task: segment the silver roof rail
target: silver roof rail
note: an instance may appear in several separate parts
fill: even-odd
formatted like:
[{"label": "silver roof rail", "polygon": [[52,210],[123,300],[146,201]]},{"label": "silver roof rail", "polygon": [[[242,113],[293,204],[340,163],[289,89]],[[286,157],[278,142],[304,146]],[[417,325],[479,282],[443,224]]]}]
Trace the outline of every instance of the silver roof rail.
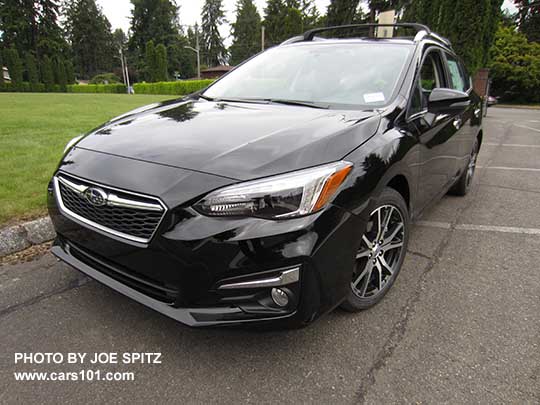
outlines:
[{"label": "silver roof rail", "polygon": [[418,31],[414,38],[414,42],[418,42],[422,40],[425,37],[429,35],[429,33],[425,30],[422,30]]},{"label": "silver roof rail", "polygon": [[449,47],[452,47],[451,41],[444,37],[436,33],[432,32],[428,35],[431,37],[443,43]]}]

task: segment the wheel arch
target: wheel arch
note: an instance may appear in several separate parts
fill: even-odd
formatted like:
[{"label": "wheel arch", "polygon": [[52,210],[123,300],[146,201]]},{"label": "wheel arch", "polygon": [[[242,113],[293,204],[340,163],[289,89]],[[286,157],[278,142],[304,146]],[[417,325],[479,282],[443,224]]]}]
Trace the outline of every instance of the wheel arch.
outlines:
[{"label": "wheel arch", "polygon": [[410,213],[411,211],[411,201],[410,186],[408,181],[405,175],[401,174],[398,174],[393,177],[387,182],[386,186],[393,189],[399,193],[403,197]]},{"label": "wheel arch", "polygon": [[478,142],[478,148],[479,150],[482,144],[483,138],[483,129],[482,129],[478,132],[477,136]]}]

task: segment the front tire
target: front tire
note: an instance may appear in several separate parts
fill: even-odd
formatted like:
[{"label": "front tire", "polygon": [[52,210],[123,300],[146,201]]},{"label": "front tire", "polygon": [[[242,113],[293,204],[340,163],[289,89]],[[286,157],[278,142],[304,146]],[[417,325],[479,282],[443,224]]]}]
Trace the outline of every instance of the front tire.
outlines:
[{"label": "front tire", "polygon": [[376,207],[371,213],[365,233],[361,237],[360,247],[356,254],[356,260],[350,284],[349,293],[341,307],[350,312],[355,312],[369,308],[379,302],[392,286],[400,271],[404,260],[408,243],[410,228],[409,214],[405,200],[398,192],[390,188],[385,188],[377,200]]}]

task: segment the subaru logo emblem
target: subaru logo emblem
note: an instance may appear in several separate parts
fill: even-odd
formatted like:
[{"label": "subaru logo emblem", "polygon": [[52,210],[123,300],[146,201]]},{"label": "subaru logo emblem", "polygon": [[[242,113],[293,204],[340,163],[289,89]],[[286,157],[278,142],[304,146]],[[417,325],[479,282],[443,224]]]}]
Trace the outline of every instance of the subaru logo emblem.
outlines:
[{"label": "subaru logo emblem", "polygon": [[93,187],[89,188],[84,192],[84,196],[89,203],[97,207],[100,207],[106,205],[108,196],[106,192],[99,188],[96,188]]}]

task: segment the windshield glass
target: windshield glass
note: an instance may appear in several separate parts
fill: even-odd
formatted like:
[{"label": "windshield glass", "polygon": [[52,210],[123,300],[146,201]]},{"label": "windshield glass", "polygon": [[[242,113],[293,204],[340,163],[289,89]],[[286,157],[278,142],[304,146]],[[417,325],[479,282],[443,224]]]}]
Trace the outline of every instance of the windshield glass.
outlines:
[{"label": "windshield glass", "polygon": [[213,85],[205,92],[203,96],[220,99],[253,99],[301,101],[309,103],[323,103],[330,106],[343,105],[378,107],[388,104],[392,97],[398,80],[413,46],[381,43],[373,44],[311,44],[304,46],[287,46],[270,49],[241,66]]}]

